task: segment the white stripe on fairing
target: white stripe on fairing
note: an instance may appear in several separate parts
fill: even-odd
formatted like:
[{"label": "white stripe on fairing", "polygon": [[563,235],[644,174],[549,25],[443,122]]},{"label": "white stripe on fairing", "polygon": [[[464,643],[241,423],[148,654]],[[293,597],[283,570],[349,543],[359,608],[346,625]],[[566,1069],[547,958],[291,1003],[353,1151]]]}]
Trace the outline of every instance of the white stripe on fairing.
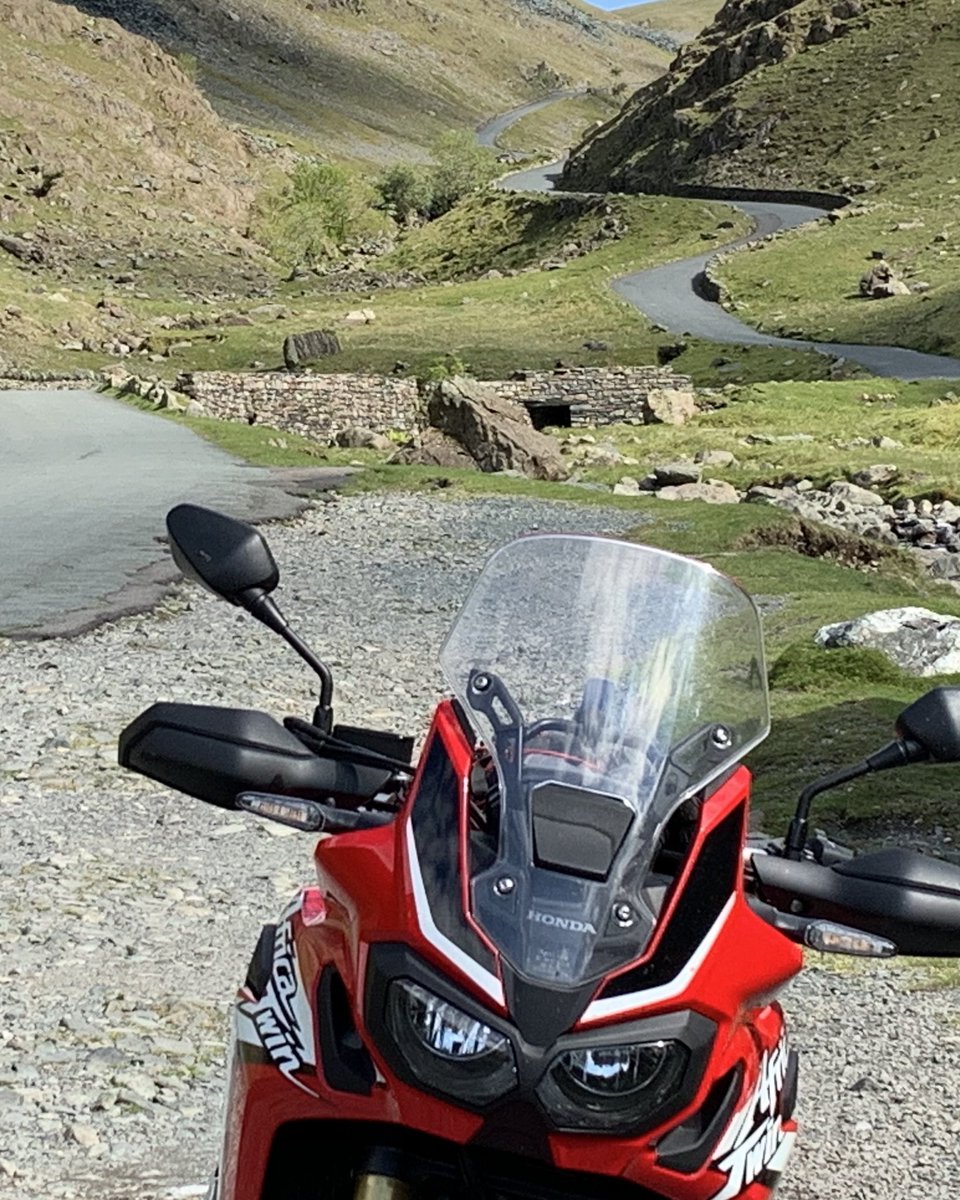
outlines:
[{"label": "white stripe on fairing", "polygon": [[262,1041],[253,1020],[243,1008],[236,1007],[234,1011],[235,1029],[235,1039],[262,1049]]},{"label": "white stripe on fairing", "polygon": [[695,952],[675,978],[663,985],[607,999],[594,1001],[586,1008],[580,1023],[586,1023],[622,1014],[642,1006],[647,1007],[676,997],[686,990],[715,943],[736,902],[736,894],[733,893]]},{"label": "white stripe on fairing", "polygon": [[796,1131],[791,1131],[784,1134],[780,1145],[774,1156],[767,1165],[767,1170],[782,1174],[786,1167],[794,1147],[797,1137]]},{"label": "white stripe on fairing", "polygon": [[501,1006],[505,1005],[504,993],[500,980],[467,955],[438,929],[433,920],[420,869],[412,827],[409,821],[406,828],[407,849],[419,925],[422,932],[434,946],[455,964],[489,996]]}]

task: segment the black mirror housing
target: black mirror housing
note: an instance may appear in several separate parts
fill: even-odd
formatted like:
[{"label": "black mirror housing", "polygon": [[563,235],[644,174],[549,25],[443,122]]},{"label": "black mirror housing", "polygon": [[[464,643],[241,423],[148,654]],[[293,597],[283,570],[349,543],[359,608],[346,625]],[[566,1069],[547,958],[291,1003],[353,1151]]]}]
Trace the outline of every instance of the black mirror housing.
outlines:
[{"label": "black mirror housing", "polygon": [[941,763],[960,762],[960,686],[944,686],[933,689],[905,709],[898,717],[896,727],[900,738],[908,738],[922,746],[932,760]]},{"label": "black mirror housing", "polygon": [[268,545],[256,528],[219,512],[192,504],[180,504],[168,513],[166,520],[174,560],[185,576],[235,605],[244,605],[251,594],[262,595],[272,592],[279,583],[279,572]]}]

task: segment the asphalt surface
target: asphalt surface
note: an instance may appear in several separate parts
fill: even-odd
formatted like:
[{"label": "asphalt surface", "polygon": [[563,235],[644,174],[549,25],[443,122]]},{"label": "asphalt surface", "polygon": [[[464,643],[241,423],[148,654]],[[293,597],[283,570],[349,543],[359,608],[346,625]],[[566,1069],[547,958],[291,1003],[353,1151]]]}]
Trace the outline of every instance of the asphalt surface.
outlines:
[{"label": "asphalt surface", "polygon": [[140,610],[155,602],[178,575],[161,540],[165,536],[164,515],[175,503],[187,501],[218,507],[244,519],[257,520],[294,515],[304,502],[291,492],[316,490],[344,479],[345,471],[284,472],[252,467],[234,459],[180,426],[101,395],[82,391],[0,391],[0,547],[4,560],[0,576],[0,633],[17,636],[60,636],[73,634],[119,615]]},{"label": "asphalt surface", "polygon": [[497,148],[497,140],[501,134],[523,117],[550,105],[557,101],[585,94],[583,90],[575,89],[556,90],[540,100],[525,103],[495,117],[478,127],[476,134],[477,140],[480,145],[495,149]]}]

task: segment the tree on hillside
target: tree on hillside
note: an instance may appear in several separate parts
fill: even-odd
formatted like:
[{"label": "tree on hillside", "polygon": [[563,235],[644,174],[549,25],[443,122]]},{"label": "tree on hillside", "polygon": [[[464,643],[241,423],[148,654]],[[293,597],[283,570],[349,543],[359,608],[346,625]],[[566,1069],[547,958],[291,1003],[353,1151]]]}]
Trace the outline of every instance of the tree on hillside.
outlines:
[{"label": "tree on hillside", "polygon": [[480,146],[468,132],[450,131],[439,138],[433,145],[434,164],[428,167],[398,163],[381,174],[376,183],[384,207],[399,221],[409,221],[411,217],[433,219],[446,213],[462,198],[491,182],[498,172],[496,156],[490,149]]},{"label": "tree on hillside", "polygon": [[343,243],[376,235],[385,231],[389,219],[375,209],[377,194],[370,184],[345,168],[329,163],[305,160],[298,164],[283,187],[266,195],[257,206],[257,233],[275,259],[286,264],[315,264],[333,256]]},{"label": "tree on hillside", "polygon": [[433,192],[429,215],[435,217],[442,215],[451,209],[464,196],[490,183],[499,172],[495,154],[488,148],[479,146],[471,134],[459,131],[451,131],[442,135],[433,146],[435,164],[432,170]]},{"label": "tree on hillside", "polygon": [[434,184],[430,168],[398,163],[384,171],[379,177],[375,185],[382,199],[383,205],[400,223],[409,223],[412,218],[426,217],[431,211],[434,192]]}]

